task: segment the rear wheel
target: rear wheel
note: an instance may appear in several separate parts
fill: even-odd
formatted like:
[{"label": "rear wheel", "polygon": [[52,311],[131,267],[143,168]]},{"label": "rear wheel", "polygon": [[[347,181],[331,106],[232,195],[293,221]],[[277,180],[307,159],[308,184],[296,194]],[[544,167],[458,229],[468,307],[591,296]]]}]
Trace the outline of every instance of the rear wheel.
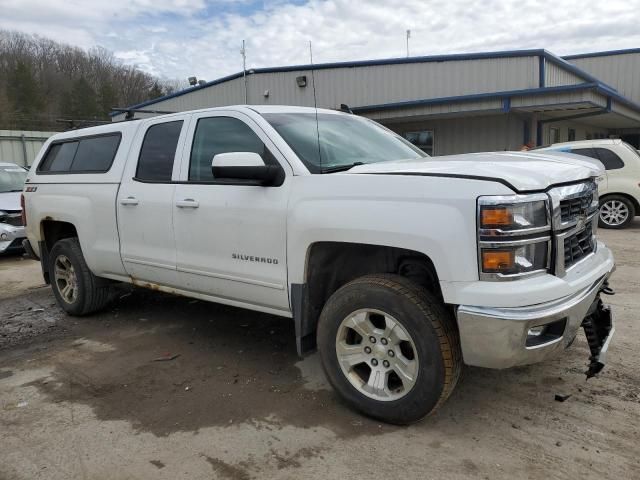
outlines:
[{"label": "rear wheel", "polygon": [[108,281],[94,276],[87,266],[77,238],[66,238],[55,243],[49,255],[49,276],[54,294],[56,298],[58,305],[71,315],[85,315],[101,309],[108,303],[111,298],[112,290]]},{"label": "rear wheel", "polygon": [[634,204],[626,197],[618,195],[611,195],[603,199],[600,207],[599,220],[599,227],[617,229],[623,228],[632,222],[636,214]]},{"label": "rear wheel", "polygon": [[458,335],[454,320],[439,301],[422,288],[403,277],[395,275],[368,275],[345,285],[332,295],[323,309],[318,326],[318,344],[324,369],[331,384],[348,403],[365,414],[384,421],[397,424],[412,423],[435,411],[448,397],[457,383],[462,365]]}]

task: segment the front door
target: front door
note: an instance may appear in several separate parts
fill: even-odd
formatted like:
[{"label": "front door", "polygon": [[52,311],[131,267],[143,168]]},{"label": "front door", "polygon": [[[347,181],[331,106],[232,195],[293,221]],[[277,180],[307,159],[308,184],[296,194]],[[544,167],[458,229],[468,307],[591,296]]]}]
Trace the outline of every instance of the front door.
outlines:
[{"label": "front door", "polygon": [[[236,111],[194,115],[189,130],[190,148],[185,148],[179,182],[176,186],[173,214],[177,254],[176,259],[178,274],[186,289],[213,296],[225,303],[268,311],[285,312],[289,310],[286,262],[286,220],[290,173],[290,167],[271,142],[250,117]],[[279,186],[266,187],[236,183],[214,178],[211,166],[214,155],[229,152],[254,152],[259,154],[267,164],[279,163],[286,171],[284,183]]]},{"label": "front door", "polygon": [[131,161],[127,164],[117,198],[118,225],[121,254],[125,269],[134,281],[138,280],[166,285],[175,286],[177,281],[176,266],[176,254],[173,221],[173,200],[176,186],[172,180],[173,174],[177,176],[179,169],[178,159],[185,141],[188,116],[179,116],[170,119],[148,121],[140,127],[144,129],[132,147],[131,155],[137,156],[137,161]]}]

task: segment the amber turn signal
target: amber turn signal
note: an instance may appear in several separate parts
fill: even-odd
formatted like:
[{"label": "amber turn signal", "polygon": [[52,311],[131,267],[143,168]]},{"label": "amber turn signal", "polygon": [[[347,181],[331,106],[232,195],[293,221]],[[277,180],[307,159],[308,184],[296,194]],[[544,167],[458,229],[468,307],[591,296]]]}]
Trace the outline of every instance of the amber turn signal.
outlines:
[{"label": "amber turn signal", "polygon": [[495,250],[482,250],[482,264],[484,272],[488,272],[497,273],[507,271],[511,269],[515,266],[515,251]]},{"label": "amber turn signal", "polygon": [[499,226],[510,226],[513,222],[513,216],[511,210],[506,207],[484,207],[481,211],[481,228],[489,228]]}]

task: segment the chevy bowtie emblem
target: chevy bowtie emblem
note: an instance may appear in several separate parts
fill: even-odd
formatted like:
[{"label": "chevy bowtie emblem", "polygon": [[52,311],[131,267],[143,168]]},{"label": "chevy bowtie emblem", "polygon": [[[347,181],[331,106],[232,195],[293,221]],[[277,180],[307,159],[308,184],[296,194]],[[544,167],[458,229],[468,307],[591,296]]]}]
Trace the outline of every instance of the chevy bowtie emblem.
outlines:
[{"label": "chevy bowtie emblem", "polygon": [[577,220],[576,229],[579,231],[583,229],[584,229],[586,221],[586,215],[582,214],[577,218]]}]

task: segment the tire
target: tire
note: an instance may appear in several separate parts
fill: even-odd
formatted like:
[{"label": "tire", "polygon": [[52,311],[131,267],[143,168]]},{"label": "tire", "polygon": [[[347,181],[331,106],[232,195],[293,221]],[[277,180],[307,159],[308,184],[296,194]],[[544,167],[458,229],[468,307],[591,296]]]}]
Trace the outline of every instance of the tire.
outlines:
[{"label": "tire", "polygon": [[[379,274],[360,277],[337,290],[326,303],[320,316],[317,333],[317,342],[325,374],[333,387],[349,405],[366,415],[385,422],[402,425],[413,423],[434,412],[444,403],[454,389],[462,371],[462,358],[458,330],[454,319],[439,300],[424,289],[403,277],[389,274]],[[384,383],[384,389],[370,387],[374,372],[380,372],[380,364],[386,376],[381,373],[374,377]],[[374,329],[375,344],[365,336],[372,325]],[[403,376],[399,374],[402,370],[413,375]],[[345,367],[360,360],[361,364]],[[391,349],[396,352],[392,358]]]},{"label": "tire", "polygon": [[599,216],[599,226],[603,228],[620,229],[627,227],[633,221],[636,214],[634,203],[626,197],[621,195],[609,195],[601,200]]},{"label": "tire", "polygon": [[[93,275],[86,263],[77,238],[66,238],[55,243],[49,255],[49,275],[53,292],[59,306],[69,314],[75,316],[83,316],[97,311],[105,307],[111,299],[112,291],[109,282]],[[69,290],[65,290],[66,285],[73,287]],[[70,294],[71,290],[75,290],[75,294]],[[65,271],[69,273],[62,275]]]}]

